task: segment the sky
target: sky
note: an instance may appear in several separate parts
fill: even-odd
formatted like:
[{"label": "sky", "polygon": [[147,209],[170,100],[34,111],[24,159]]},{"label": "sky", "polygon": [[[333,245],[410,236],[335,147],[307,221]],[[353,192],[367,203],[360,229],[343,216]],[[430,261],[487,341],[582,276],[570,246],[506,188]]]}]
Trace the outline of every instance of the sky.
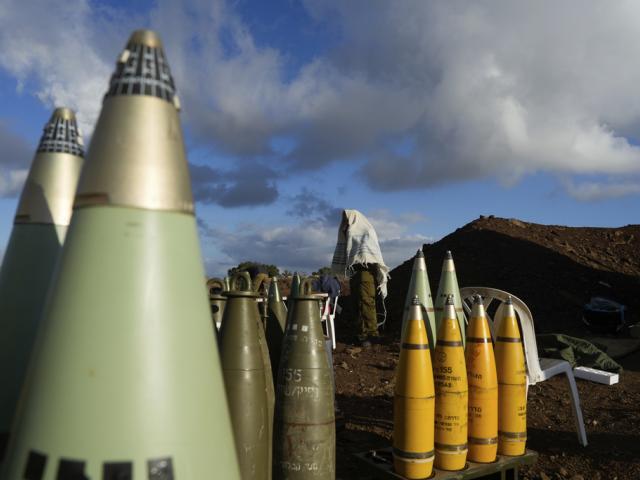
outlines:
[{"label": "sky", "polygon": [[386,262],[391,268],[410,258],[423,243],[436,241],[483,214],[548,224],[615,227],[640,222],[640,63],[640,2],[634,1],[567,0],[563,2],[358,0],[193,0],[175,1],[1,0],[0,5],[0,248],[7,244],[18,197],[45,122],[56,105],[74,108],[88,143],[117,57],[132,30],[151,27],[161,35],[178,90],[205,268],[209,275],[219,275],[246,259],[278,265],[283,270],[310,272],[330,264],[342,208],[359,209],[376,228]]}]

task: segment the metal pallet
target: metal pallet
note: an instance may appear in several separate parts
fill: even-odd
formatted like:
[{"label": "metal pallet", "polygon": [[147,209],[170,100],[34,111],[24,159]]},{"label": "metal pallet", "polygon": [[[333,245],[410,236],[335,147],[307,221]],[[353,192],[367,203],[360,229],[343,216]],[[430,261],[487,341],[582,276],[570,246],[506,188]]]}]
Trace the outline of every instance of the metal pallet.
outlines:
[{"label": "metal pallet", "polygon": [[[535,463],[538,456],[537,452],[527,449],[524,455],[514,457],[498,455],[496,461],[488,464],[468,462],[465,469],[452,472],[435,469],[429,480],[467,480],[474,479],[497,480],[518,480],[519,468],[524,465],[530,465]],[[392,448],[380,449],[354,454],[360,465],[366,468],[368,474],[376,479],[387,480],[407,480],[393,471]]]}]

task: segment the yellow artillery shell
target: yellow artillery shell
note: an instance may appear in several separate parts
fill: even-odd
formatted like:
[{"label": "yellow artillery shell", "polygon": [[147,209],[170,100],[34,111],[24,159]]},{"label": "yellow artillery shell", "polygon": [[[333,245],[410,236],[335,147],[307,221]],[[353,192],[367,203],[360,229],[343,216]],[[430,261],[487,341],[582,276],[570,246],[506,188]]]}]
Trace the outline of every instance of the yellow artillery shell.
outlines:
[{"label": "yellow artillery shell", "polygon": [[523,455],[525,451],[527,433],[526,432],[526,375],[524,351],[516,317],[510,298],[505,305],[506,309],[500,325],[496,340],[496,359],[499,389],[499,433],[498,454],[513,456]]},{"label": "yellow artillery shell", "polygon": [[396,371],[396,379],[394,402],[394,417],[393,448],[394,468],[397,473],[408,479],[420,479],[429,477],[432,473],[434,456],[434,388],[432,367],[428,339],[419,299],[416,295],[413,300],[402,341],[399,361]]},{"label": "yellow artillery shell", "polygon": [[435,466],[440,469],[453,471],[463,469],[466,463],[467,449],[467,429],[468,397],[467,376],[464,350],[459,326],[453,301],[453,295],[449,295],[446,302],[438,336],[435,355],[434,370],[436,397],[435,420]]},{"label": "yellow artillery shell", "polygon": [[481,297],[477,296],[474,300],[473,308],[467,332],[466,357],[467,376],[469,389],[468,430],[468,442],[469,446],[468,459],[473,462],[488,463],[495,461],[498,447],[498,387],[496,366],[490,330]]}]

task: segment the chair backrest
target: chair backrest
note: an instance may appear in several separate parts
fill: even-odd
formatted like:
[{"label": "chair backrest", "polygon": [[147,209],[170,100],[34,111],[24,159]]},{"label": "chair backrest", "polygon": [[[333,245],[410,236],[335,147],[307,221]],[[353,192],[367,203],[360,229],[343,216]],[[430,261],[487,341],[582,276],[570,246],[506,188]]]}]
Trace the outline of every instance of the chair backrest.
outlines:
[{"label": "chair backrest", "polygon": [[466,322],[470,314],[474,295],[479,294],[483,297],[485,308],[488,312],[493,301],[497,301],[501,302],[494,314],[496,321],[490,318],[489,315],[491,332],[495,339],[495,333],[499,327],[499,322],[502,317],[503,304],[510,295],[518,319],[523,340],[527,370],[528,383],[532,385],[544,379],[539,360],[533,318],[531,312],[525,303],[517,297],[504,291],[498,289],[486,287],[466,287],[460,289],[460,294],[462,298]]}]

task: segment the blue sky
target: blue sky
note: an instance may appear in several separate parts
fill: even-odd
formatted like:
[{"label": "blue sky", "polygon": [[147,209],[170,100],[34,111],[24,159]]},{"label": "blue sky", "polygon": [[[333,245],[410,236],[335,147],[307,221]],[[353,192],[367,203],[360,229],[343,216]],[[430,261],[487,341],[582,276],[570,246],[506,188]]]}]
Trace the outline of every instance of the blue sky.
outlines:
[{"label": "blue sky", "polygon": [[514,217],[533,222],[582,226],[620,226],[637,222],[640,203],[640,97],[637,93],[640,66],[629,60],[640,57],[640,5],[633,1],[604,4],[598,1],[538,2],[526,4],[503,1],[472,2],[296,0],[223,2],[210,0],[111,2],[72,0],[63,2],[6,0],[0,10],[0,247],[6,244],[22,182],[42,129],[54,105],[75,108],[85,135],[89,140],[113,65],[131,30],[151,27],[161,34],[183,105],[182,118],[193,179],[204,259],[208,274],[217,275],[241,261],[252,259],[307,273],[329,263],[334,246],[340,208],[354,208],[366,213],[378,230],[384,257],[391,268],[410,257],[422,243],[437,240],[480,215]]}]

